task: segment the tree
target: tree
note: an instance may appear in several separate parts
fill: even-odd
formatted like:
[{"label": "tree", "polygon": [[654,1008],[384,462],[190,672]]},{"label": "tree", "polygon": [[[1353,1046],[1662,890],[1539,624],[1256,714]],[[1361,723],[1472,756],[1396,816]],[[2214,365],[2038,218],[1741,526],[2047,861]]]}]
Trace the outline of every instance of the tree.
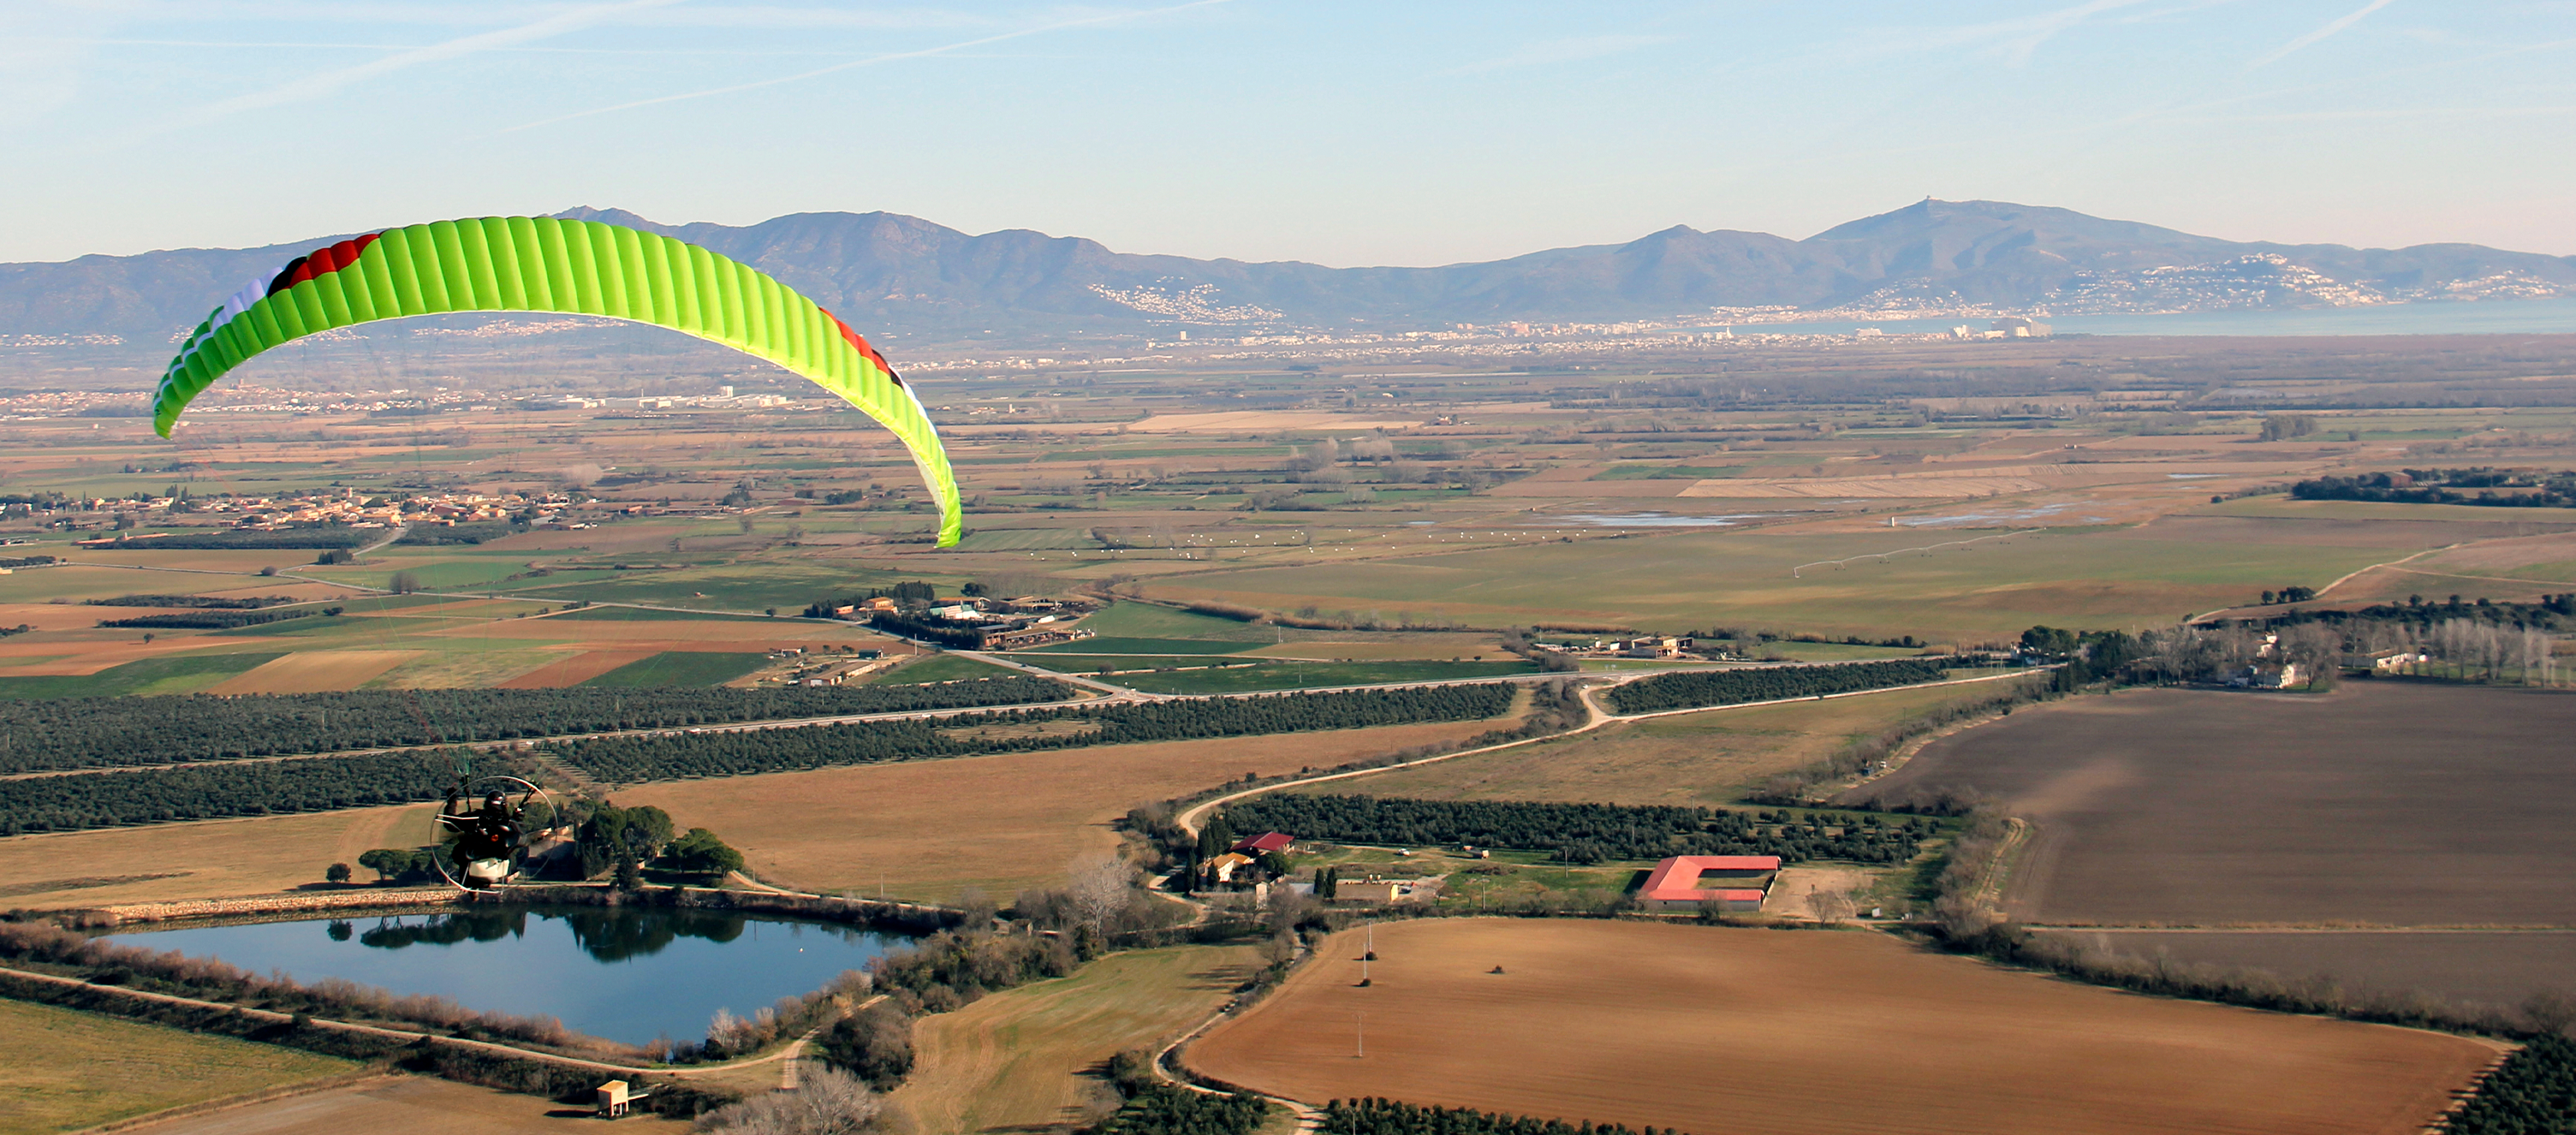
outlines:
[{"label": "tree", "polygon": [[699,1122],[699,1130],[737,1135],[851,1135],[880,1130],[881,1103],[865,1081],[836,1068],[819,1067],[802,1076],[797,1090],[754,1096],[706,1114]]},{"label": "tree", "polygon": [[882,1088],[894,1085],[907,1075],[914,1061],[910,1018],[893,1004],[882,1002],[836,1023],[818,1042],[817,1047],[828,1062]]},{"label": "tree", "polygon": [[2535,1030],[2543,1033],[2565,1035],[2571,1025],[2576,1025],[2576,994],[2560,988],[2544,988],[2531,995],[2520,1006],[2523,1015]]},{"label": "tree", "polygon": [[631,852],[621,853],[616,862],[614,885],[619,891],[632,892],[641,891],[642,881],[639,863]]},{"label": "tree", "polygon": [[415,853],[408,849],[380,849],[364,851],[358,858],[358,865],[378,872],[378,882],[387,882],[412,870]]},{"label": "tree", "polygon": [[2258,433],[2259,440],[2267,442],[2287,440],[2310,435],[2316,432],[2317,427],[2314,419],[2304,415],[2283,414],[2265,416]]},{"label": "tree", "polygon": [[671,842],[663,857],[664,864],[673,870],[698,875],[721,876],[743,869],[744,859],[740,852],[726,844],[710,830],[702,827],[693,829]]},{"label": "tree", "polygon": [[422,589],[420,580],[417,574],[408,569],[394,572],[387,584],[388,589],[398,594],[410,594]]},{"label": "tree", "polygon": [[1097,932],[1105,932],[1110,921],[1125,910],[1131,901],[1132,868],[1117,859],[1103,857],[1078,866],[1067,889],[1080,924]]},{"label": "tree", "polygon": [[326,881],[333,883],[346,883],[351,880],[352,872],[350,865],[344,862],[334,862],[328,866],[325,873]]}]

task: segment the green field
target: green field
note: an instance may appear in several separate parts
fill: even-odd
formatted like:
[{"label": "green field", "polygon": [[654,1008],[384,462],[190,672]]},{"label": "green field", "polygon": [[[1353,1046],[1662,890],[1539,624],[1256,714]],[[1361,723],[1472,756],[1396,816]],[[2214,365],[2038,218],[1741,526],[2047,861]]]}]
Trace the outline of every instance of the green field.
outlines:
[{"label": "green field", "polygon": [[1203,597],[1263,608],[1437,612],[1471,625],[1594,621],[1675,632],[1726,627],[1880,637],[1907,632],[1928,640],[1968,644],[2005,639],[2034,624],[2131,628],[2167,624],[2289,583],[2321,586],[2348,572],[2456,540],[2446,526],[2349,527],[2322,533],[2313,525],[2263,517],[2170,517],[2148,525],[2068,530],[1834,566],[1802,566],[1999,532],[1973,529],[1810,535],[1691,532],[1503,548],[1366,561],[1197,574],[1153,583],[1156,593]]},{"label": "green field", "polygon": [[1097,549],[1104,546],[1101,541],[1090,536],[1087,530],[1079,528],[1019,528],[1015,529],[981,529],[965,533],[955,549],[960,552],[980,552],[1073,549]]},{"label": "green field", "polygon": [[593,687],[715,686],[746,676],[771,661],[766,654],[722,652],[662,652],[596,676],[580,684]]},{"label": "green field", "polygon": [[949,654],[939,654],[908,663],[871,677],[867,684],[899,685],[1014,676],[1024,672],[975,659]]},{"label": "green field", "polygon": [[1191,639],[1121,637],[1103,636],[1034,648],[1026,653],[1043,655],[1056,654],[1177,655],[1223,655],[1265,644],[1258,642],[1232,642]]},{"label": "green field", "polygon": [[1117,675],[1112,682],[1145,692],[1183,694],[1209,694],[1406,682],[1423,682],[1489,678],[1539,672],[1535,665],[1524,662],[1461,662],[1389,661],[1336,663],[1266,663],[1254,666]]},{"label": "green field", "polygon": [[1249,947],[1190,946],[1116,953],[1095,960],[1069,976],[991,994],[957,1011],[924,1017],[917,1029],[918,1062],[912,1075],[889,1099],[923,1132],[1031,1132],[1051,1130],[1100,1086],[1091,1072],[1119,1052],[1156,1046],[1196,1024],[1219,1005],[1259,964]]},{"label": "green field", "polygon": [[209,1036],[32,1003],[0,1000],[0,1125],[0,1135],[30,1135],[75,1131],[156,1111],[353,1072],[360,1065],[290,1049]]},{"label": "green field", "polygon": [[774,608],[784,613],[798,612],[817,600],[838,599],[916,575],[822,567],[801,563],[753,562],[741,564],[621,574],[614,578],[566,583],[539,581],[513,591],[519,598],[586,599],[600,603],[636,603],[711,611],[756,612]]},{"label": "green field", "polygon": [[741,615],[622,606],[593,606],[563,611],[545,617],[565,621],[769,621],[767,616]]},{"label": "green field", "polygon": [[1249,645],[1276,642],[1284,633],[1293,640],[1298,632],[1287,632],[1271,627],[1140,602],[1120,602],[1085,618],[1079,625],[1104,639],[1159,640],[1200,640]]},{"label": "green field", "polygon": [[191,654],[144,659],[112,667],[91,675],[53,675],[0,677],[0,698],[50,698],[188,693],[214,684],[282,656],[280,652],[261,653]]}]

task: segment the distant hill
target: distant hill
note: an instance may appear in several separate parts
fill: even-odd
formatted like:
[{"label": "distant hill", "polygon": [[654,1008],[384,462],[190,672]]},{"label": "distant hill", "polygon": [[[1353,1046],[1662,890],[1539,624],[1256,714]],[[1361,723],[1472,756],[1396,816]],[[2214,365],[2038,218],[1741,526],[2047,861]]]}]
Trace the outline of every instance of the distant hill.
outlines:
[{"label": "distant hill", "polygon": [[[1297,262],[1256,263],[1117,253],[1092,240],[1011,229],[974,236],[921,219],[885,212],[792,214],[749,226],[658,224],[619,210],[575,209],[562,214],[635,225],[697,243],[770,272],[865,329],[935,337],[963,333],[1134,333],[1175,326],[1419,328],[1455,322],[1579,322],[1670,318],[1722,308],[1864,309],[1891,313],[2187,311],[2576,294],[2576,260],[2453,243],[2390,250],[2232,242],[2048,207],[1927,200],[1797,240],[1759,233],[1674,227],[1622,244],[1553,249],[1500,261],[1421,268],[1330,268]],[[181,250],[0,267],[0,344],[22,336],[159,349],[242,282],[334,237],[247,250]]]}]

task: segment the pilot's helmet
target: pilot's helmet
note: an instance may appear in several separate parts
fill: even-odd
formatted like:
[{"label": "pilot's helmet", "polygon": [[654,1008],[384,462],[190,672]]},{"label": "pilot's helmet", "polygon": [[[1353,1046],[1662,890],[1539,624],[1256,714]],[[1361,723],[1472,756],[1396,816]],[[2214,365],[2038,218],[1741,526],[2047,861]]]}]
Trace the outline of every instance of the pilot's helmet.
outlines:
[{"label": "pilot's helmet", "polygon": [[491,808],[501,808],[505,806],[506,798],[504,793],[498,791],[488,792],[484,799],[484,806]]}]

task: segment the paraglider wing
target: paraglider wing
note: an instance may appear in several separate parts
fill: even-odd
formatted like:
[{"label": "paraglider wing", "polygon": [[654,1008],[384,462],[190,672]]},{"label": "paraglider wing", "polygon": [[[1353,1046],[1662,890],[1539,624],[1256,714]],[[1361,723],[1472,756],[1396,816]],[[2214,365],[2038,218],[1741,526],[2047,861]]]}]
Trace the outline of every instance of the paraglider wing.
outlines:
[{"label": "paraglider wing", "polygon": [[954,546],[962,533],[962,510],[954,475],[934,428],[918,398],[867,340],[823,308],[764,273],[716,253],[655,233],[592,221],[509,217],[436,222],[370,234],[320,248],[241,288],[187,337],[159,383],[154,400],[155,429],[166,438],[188,401],[224,374],[261,352],[310,334],[383,319],[464,311],[535,311],[590,315],[649,323],[709,340],[780,365],[834,392],[903,440],[942,512],[938,546]]}]

